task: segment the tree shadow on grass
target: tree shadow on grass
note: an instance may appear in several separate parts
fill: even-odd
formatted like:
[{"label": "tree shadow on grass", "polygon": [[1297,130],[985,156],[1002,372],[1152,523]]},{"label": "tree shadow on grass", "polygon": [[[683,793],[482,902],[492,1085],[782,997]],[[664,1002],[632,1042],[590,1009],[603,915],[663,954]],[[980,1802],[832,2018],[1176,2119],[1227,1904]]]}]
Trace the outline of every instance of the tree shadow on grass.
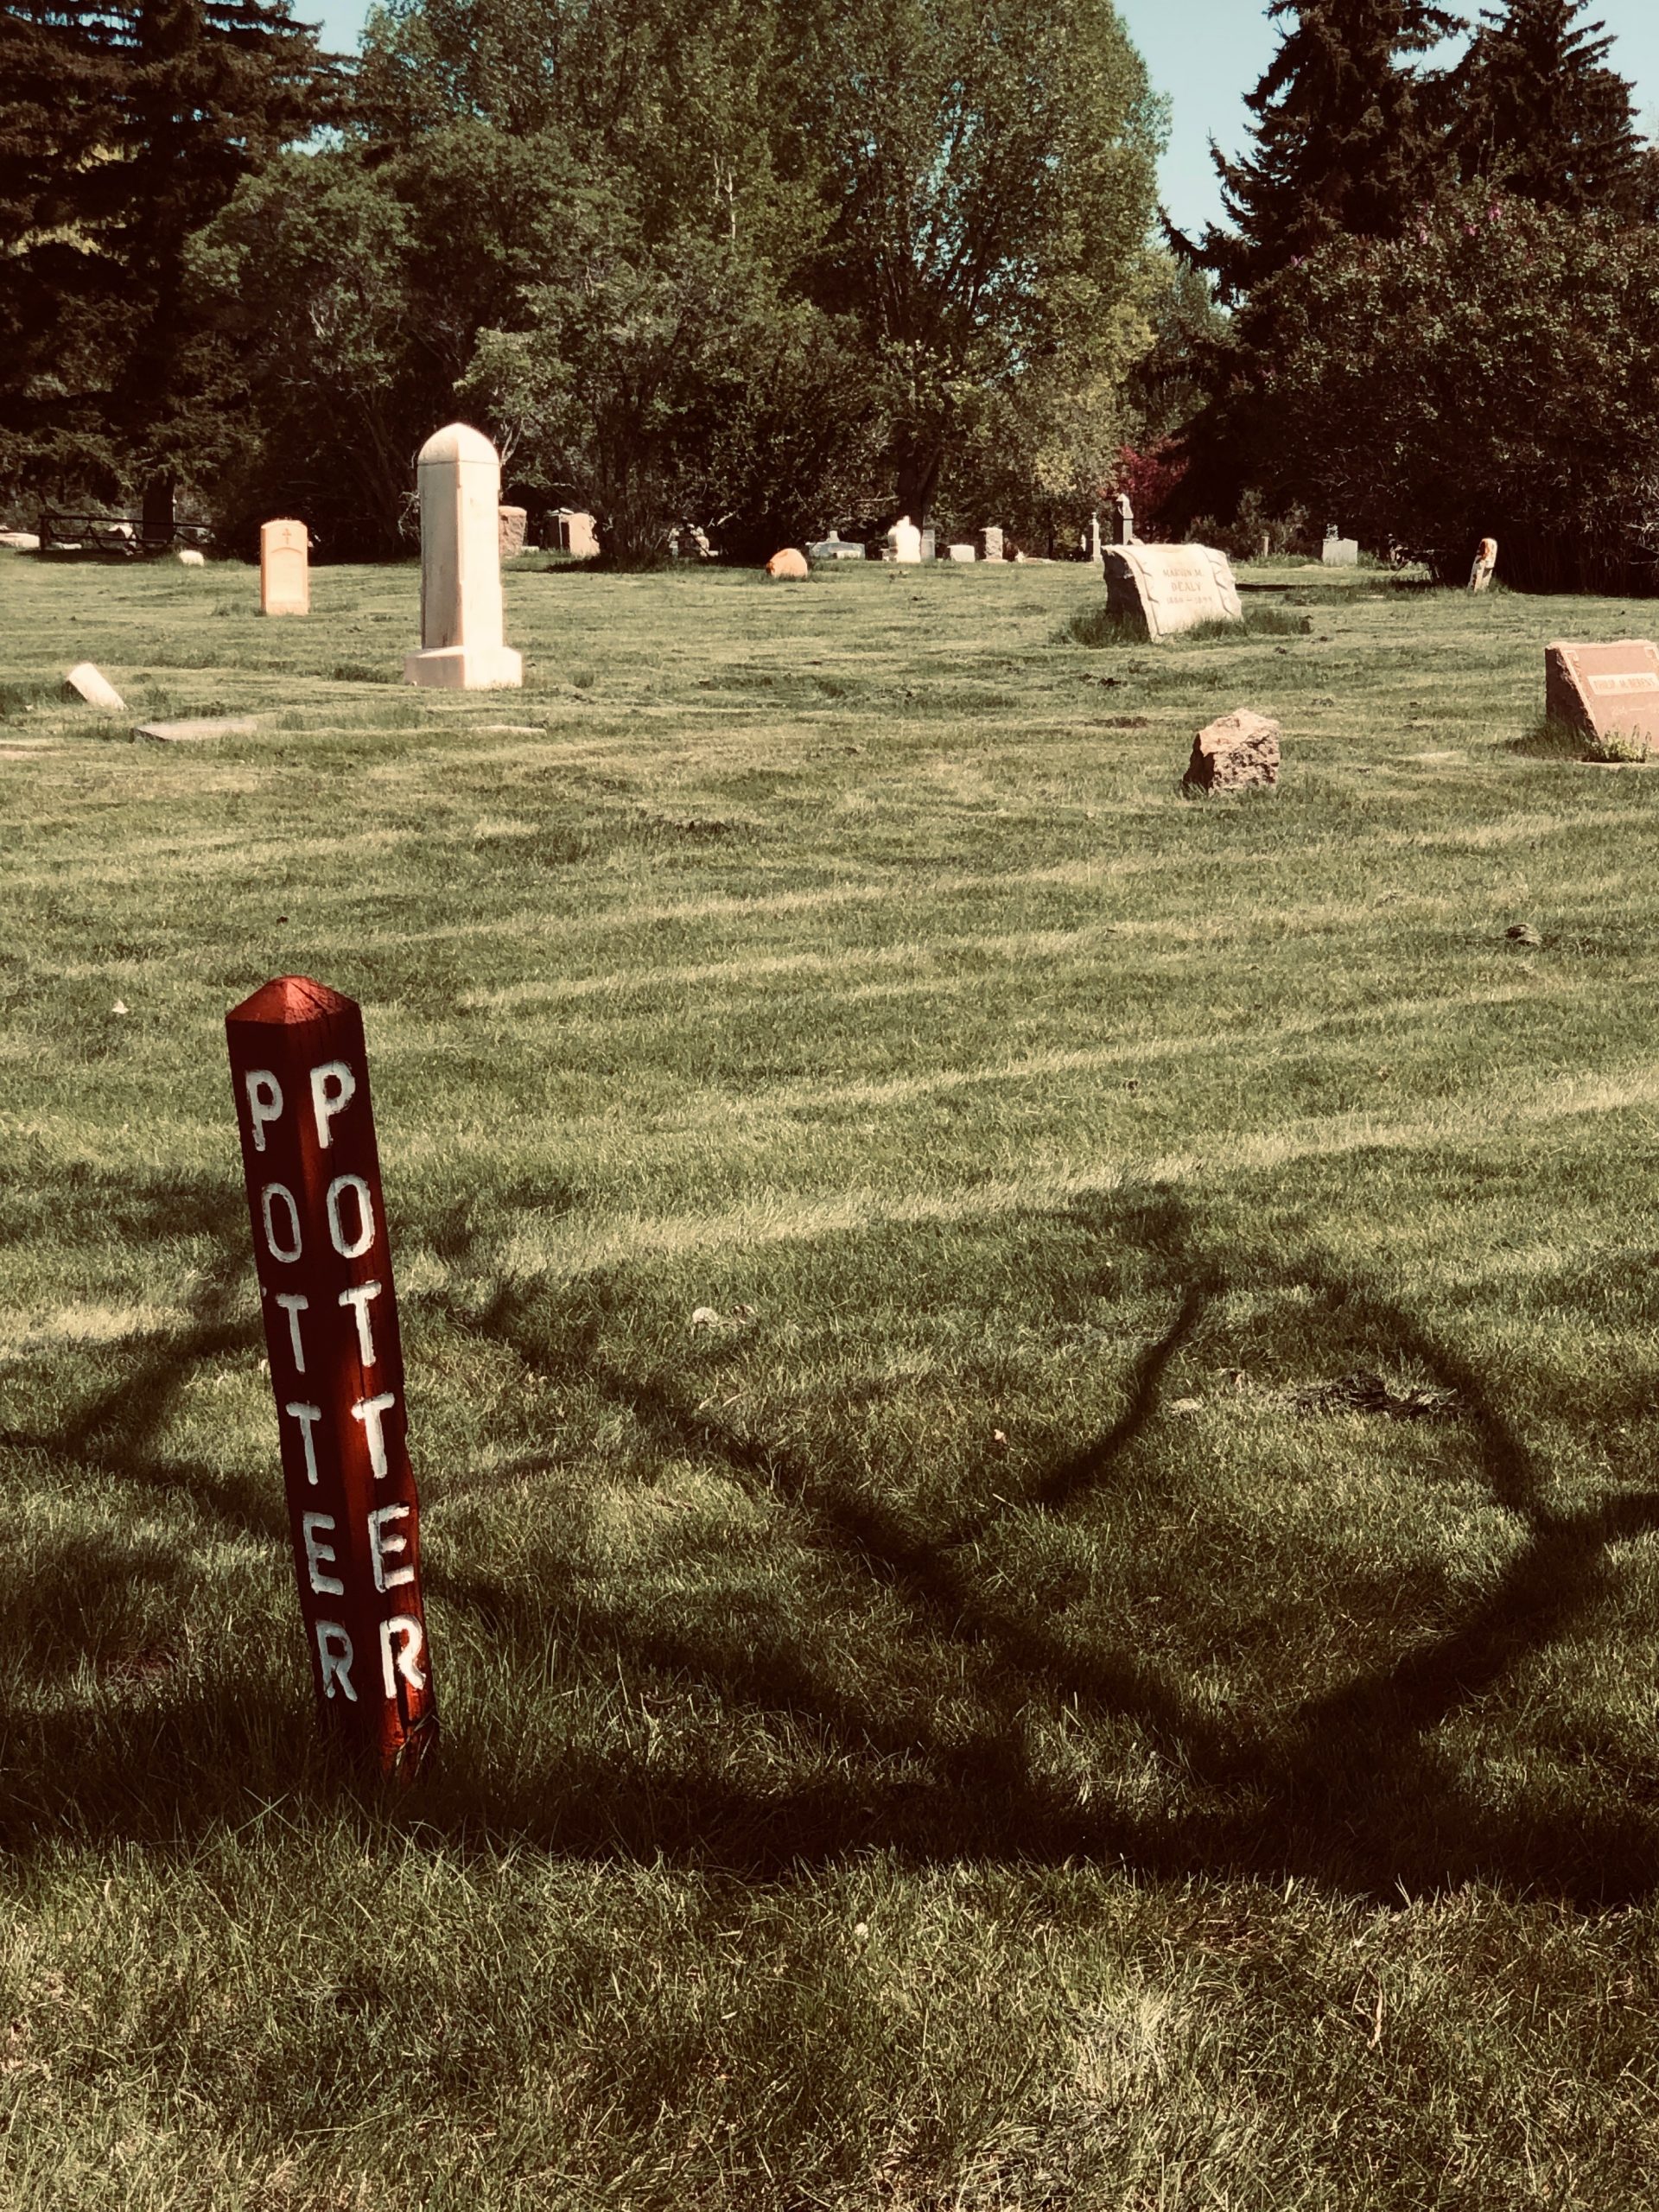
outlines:
[{"label": "tree shadow on grass", "polygon": [[[596,1596],[573,1556],[551,1554],[513,1582],[441,1546],[428,1551],[428,1593],[512,1656],[559,1643],[643,1696],[671,1682],[739,1720],[805,1731],[820,1751],[804,1770],[779,1759],[764,1774],[690,1754],[676,1762],[605,1728],[507,1771],[486,1734],[454,1731],[435,1770],[395,1814],[464,1848],[516,1839],[569,1854],[674,1860],[764,1878],[875,1848],[905,1859],[1117,1863],[1156,1877],[1295,1876],[1340,1894],[1376,1897],[1472,1880],[1557,1893],[1585,1905],[1646,1897],[1659,1879],[1655,1776],[1626,1772],[1599,1796],[1563,1780],[1560,1762],[1505,1799],[1494,1795],[1447,1732],[1522,1666],[1567,1639],[1610,1587],[1609,1548],[1659,1529],[1659,1491],[1621,1491],[1566,1512],[1483,1375],[1398,1306],[1309,1263],[1255,1266],[1310,1296],[1332,1337],[1425,1370],[1455,1404],[1489,1495],[1523,1532],[1506,1568],[1454,1621],[1403,1627],[1396,1655],[1257,1717],[1219,1707],[1198,1679],[1117,1636],[1080,1643],[1046,1591],[1020,1590],[989,1570],[1014,1516],[1049,1522],[1091,1508],[1135,1470],[1139,1500],[1169,1374],[1207,1325],[1224,1284],[1180,1205],[1168,1198],[1137,1208],[1099,1203],[1032,1219],[1033,1248],[1058,1221],[1092,1256],[1033,1271],[1031,1301],[1060,1310],[1102,1290],[1096,1263],[1132,1250],[1162,1280],[1168,1318],[1135,1362],[1119,1414],[1099,1433],[939,1527],[880,1497],[834,1437],[810,1447],[729,1426],[674,1372],[639,1370],[608,1354],[590,1289],[501,1288],[483,1310],[448,1317],[549,1383],[597,1390],[652,1458],[710,1466],[784,1511],[829,1613],[857,1624],[878,1601],[899,1642],[959,1659],[969,1714],[870,1694],[779,1611],[721,1620],[689,1605],[679,1621]],[[167,1704],[90,1728],[72,1700],[1,1720],[12,1802],[3,1832],[19,1848],[48,1831],[175,1837],[245,1812],[250,1795],[352,1802],[356,1794],[319,1751],[303,1695],[253,1662],[222,1668]],[[285,1554],[285,1516],[276,1478],[216,1477],[156,1450],[177,1392],[198,1364],[251,1340],[228,1307],[242,1274],[238,1207],[225,1221],[226,1263],[199,1287],[190,1323],[48,1434],[0,1433],[0,1442],[84,1478],[188,1493],[196,1510]],[[1166,1784],[1149,1807],[1103,1773],[1099,1790],[1065,1789],[1033,1753],[1030,1715],[1064,1708],[1086,1726],[1133,1730]],[[539,1715],[528,1690],[519,1725],[533,1747]],[[1495,1750],[1510,1719],[1493,1712]]]}]

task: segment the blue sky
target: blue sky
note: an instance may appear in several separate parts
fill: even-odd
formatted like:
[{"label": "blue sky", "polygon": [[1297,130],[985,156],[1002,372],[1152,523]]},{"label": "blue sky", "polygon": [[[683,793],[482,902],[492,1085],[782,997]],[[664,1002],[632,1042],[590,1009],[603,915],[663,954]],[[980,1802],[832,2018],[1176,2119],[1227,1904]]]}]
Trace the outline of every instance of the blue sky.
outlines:
[{"label": "blue sky", "polygon": [[[1190,230],[1220,213],[1207,147],[1212,135],[1227,150],[1236,151],[1244,141],[1248,120],[1242,99],[1261,75],[1276,41],[1263,0],[1116,0],[1157,86],[1173,100],[1172,139],[1162,176],[1163,198],[1178,224]],[[1613,62],[1633,82],[1643,128],[1659,136],[1659,8],[1654,0],[1601,0],[1589,12],[1617,36]],[[328,42],[345,50],[356,45],[368,0],[296,0],[295,13],[302,20],[321,20]],[[1463,0],[1463,12],[1474,14],[1480,0]],[[1445,1],[1457,13],[1459,0]]]}]

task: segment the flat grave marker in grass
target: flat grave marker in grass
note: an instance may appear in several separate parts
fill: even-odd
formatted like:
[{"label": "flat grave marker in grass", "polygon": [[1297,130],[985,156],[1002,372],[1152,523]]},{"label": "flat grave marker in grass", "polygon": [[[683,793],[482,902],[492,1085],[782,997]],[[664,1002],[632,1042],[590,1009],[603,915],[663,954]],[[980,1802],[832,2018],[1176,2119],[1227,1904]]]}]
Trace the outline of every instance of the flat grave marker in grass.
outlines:
[{"label": "flat grave marker in grass", "polygon": [[1605,745],[1621,740],[1637,741],[1651,753],[1659,739],[1659,646],[1646,640],[1623,640],[1606,643],[1554,643],[1546,649],[1546,712],[1550,720],[1575,729],[1597,744]]},{"label": "flat grave marker in grass", "polygon": [[418,1501],[408,1452],[403,1360],[360,1012],[355,1002],[304,977],[272,980],[226,1017],[272,1389],[277,1408],[294,1556],[318,1703],[325,1724],[386,1773],[413,1768],[435,1733],[435,1713],[419,1578]]}]

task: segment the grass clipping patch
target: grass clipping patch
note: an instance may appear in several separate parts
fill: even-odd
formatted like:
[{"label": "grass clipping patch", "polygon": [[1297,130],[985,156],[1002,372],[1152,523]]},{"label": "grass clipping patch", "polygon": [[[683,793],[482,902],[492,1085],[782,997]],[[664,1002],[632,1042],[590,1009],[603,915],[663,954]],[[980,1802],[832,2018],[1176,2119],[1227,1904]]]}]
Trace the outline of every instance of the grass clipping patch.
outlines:
[{"label": "grass clipping patch", "polygon": [[[1312,617],[1277,607],[1249,607],[1240,622],[1215,620],[1200,623],[1161,643],[1178,642],[1182,645],[1237,641],[1242,638],[1312,635]],[[1057,632],[1054,642],[1097,648],[1145,645],[1151,642],[1140,626],[1102,604],[1084,609],[1071,616]]]}]

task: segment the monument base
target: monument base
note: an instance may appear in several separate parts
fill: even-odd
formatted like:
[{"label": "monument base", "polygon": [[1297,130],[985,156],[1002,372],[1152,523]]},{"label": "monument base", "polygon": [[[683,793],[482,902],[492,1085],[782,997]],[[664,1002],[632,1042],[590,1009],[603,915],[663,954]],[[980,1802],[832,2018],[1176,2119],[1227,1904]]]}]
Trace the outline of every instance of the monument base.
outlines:
[{"label": "monument base", "polygon": [[524,664],[519,652],[505,646],[462,646],[418,651],[404,657],[405,682],[422,687],[462,690],[522,687]]}]

